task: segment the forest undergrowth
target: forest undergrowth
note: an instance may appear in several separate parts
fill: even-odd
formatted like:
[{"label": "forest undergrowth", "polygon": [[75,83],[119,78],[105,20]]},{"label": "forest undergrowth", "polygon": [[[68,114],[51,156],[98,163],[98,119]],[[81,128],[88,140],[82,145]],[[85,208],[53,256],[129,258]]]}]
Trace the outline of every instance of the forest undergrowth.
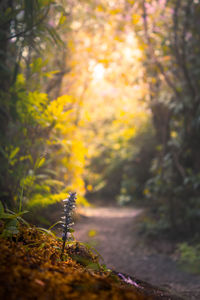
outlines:
[{"label": "forest undergrowth", "polygon": [[107,269],[105,265],[100,265],[98,255],[94,254],[87,246],[77,241],[71,241],[66,244],[63,255],[61,260],[62,240],[49,231],[37,228],[33,226],[22,224],[18,224],[18,232],[6,237],[1,235],[5,229],[5,223],[1,218],[0,229],[0,266],[0,295],[1,299],[6,299],[13,300],[20,299],[24,300],[29,299],[36,299],[40,300],[47,299],[57,300],[72,299],[123,299],[138,300],[169,299],[174,300],[179,298],[171,296],[164,291],[139,280],[131,278],[129,276]]}]

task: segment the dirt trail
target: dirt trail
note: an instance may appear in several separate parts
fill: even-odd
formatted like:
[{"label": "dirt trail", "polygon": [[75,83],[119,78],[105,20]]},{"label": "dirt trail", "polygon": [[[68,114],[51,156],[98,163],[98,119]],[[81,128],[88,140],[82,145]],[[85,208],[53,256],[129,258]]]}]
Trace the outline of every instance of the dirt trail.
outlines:
[{"label": "dirt trail", "polygon": [[88,242],[96,248],[101,254],[107,266],[119,272],[125,273],[146,281],[153,284],[176,292],[180,295],[184,295],[186,299],[191,300],[196,299],[200,300],[200,276],[190,274],[180,269],[175,261],[168,255],[156,250],[149,249],[139,237],[137,233],[138,224],[139,220],[139,216],[142,212],[142,210],[132,208],[104,207],[99,207],[97,208],[84,208],[81,212],[82,217],[76,222],[75,231],[75,237],[80,241]]}]

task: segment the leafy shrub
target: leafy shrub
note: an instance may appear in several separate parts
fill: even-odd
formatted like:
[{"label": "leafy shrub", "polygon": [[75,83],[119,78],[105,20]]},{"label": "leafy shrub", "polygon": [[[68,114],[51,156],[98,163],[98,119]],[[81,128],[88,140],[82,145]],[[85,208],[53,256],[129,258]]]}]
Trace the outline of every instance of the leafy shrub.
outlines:
[{"label": "leafy shrub", "polygon": [[8,238],[19,233],[19,226],[20,222],[26,224],[27,224],[26,221],[21,218],[22,215],[26,213],[26,211],[15,213],[9,210],[7,211],[6,212],[0,200],[0,221],[2,221],[1,228],[1,236],[4,237]]},{"label": "leafy shrub", "polygon": [[151,162],[153,158],[156,144],[156,140],[154,135],[154,131],[150,120],[145,120],[134,134],[127,139],[125,146],[124,143],[125,137],[123,137],[119,149],[112,148],[112,140],[109,145],[105,146],[91,162],[89,168],[97,173],[97,180],[93,179],[93,186],[98,187],[93,191],[97,191],[101,197],[116,199],[121,205],[133,202],[140,202],[141,199],[145,199],[143,194],[144,186],[150,175],[149,170]]},{"label": "leafy shrub", "polygon": [[140,229],[140,233],[148,237],[156,237],[159,235],[167,234],[169,231],[169,222],[165,222],[167,221],[163,218],[159,219],[161,220],[156,220],[156,218],[154,217],[150,217],[151,213],[148,214],[150,215],[145,217],[141,220]]},{"label": "leafy shrub", "polygon": [[123,171],[123,175],[121,183],[121,194],[130,196],[133,202],[140,202],[142,198],[144,201],[144,187],[150,175],[149,169],[150,169],[151,162],[155,154],[156,140],[154,135],[154,131],[150,121],[145,124],[142,127],[138,132],[129,142],[128,149],[128,154],[126,159],[124,162]]},{"label": "leafy shrub", "polygon": [[178,246],[178,250],[180,254],[179,262],[182,268],[193,273],[197,273],[200,274],[200,244],[192,245],[187,244],[189,243],[182,243]]}]

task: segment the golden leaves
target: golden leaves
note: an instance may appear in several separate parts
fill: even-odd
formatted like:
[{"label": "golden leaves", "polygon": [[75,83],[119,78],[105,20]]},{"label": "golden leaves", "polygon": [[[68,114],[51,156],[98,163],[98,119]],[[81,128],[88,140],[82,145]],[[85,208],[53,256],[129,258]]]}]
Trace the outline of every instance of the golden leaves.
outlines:
[{"label": "golden leaves", "polygon": [[141,16],[137,14],[133,14],[132,17],[132,24],[135,25],[139,23],[141,19]]}]

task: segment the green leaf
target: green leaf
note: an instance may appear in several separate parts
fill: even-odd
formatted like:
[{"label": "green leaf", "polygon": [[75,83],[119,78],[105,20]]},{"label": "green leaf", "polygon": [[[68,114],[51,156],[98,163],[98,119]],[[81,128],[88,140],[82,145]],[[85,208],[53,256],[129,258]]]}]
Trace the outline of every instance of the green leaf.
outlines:
[{"label": "green leaf", "polygon": [[21,217],[17,217],[17,220],[24,224],[25,225],[29,227],[30,226],[29,223],[22,218]]},{"label": "green leaf", "polygon": [[72,259],[81,264],[81,265],[88,266],[90,264],[92,264],[91,260],[86,258],[79,255],[70,255]]},{"label": "green leaf", "polygon": [[41,167],[45,162],[45,158],[43,157],[38,159],[37,159],[35,164],[34,169],[37,169]]},{"label": "green leaf", "polygon": [[37,229],[42,232],[52,236],[55,237],[57,236],[50,230],[48,230],[44,228],[38,227]]},{"label": "green leaf", "polygon": [[0,213],[0,218],[5,219],[16,219],[20,217],[22,215],[28,212],[29,211],[24,211],[16,213],[15,213],[11,211],[9,209],[7,213],[4,213],[6,212]]},{"label": "green leaf", "polygon": [[9,160],[11,160],[16,156],[20,149],[21,148],[17,147],[16,148],[12,150],[9,156]]},{"label": "green leaf", "polygon": [[100,269],[100,265],[97,263],[90,263],[87,265],[87,269],[96,270],[94,271],[99,271]]},{"label": "green leaf", "polygon": [[51,0],[38,0],[38,2],[40,6],[40,7],[48,5],[53,1]]},{"label": "green leaf", "polygon": [[3,219],[15,219],[16,217],[17,216],[7,213],[1,213],[0,218]]},{"label": "green leaf", "polygon": [[55,29],[49,26],[47,26],[46,29],[48,32],[53,42],[55,42],[55,46],[56,45],[64,46],[64,44],[60,37],[57,33]]},{"label": "green leaf", "polygon": [[104,261],[103,257],[101,255],[96,249],[97,248],[95,248],[88,243],[84,242],[80,242],[80,245],[86,246],[85,247],[93,252],[95,252],[99,257],[100,258]]},{"label": "green leaf", "polygon": [[6,223],[5,229],[3,230],[2,235],[4,237],[9,237],[11,236],[19,233],[18,226],[18,221],[15,219],[13,219]]},{"label": "green leaf", "polygon": [[65,17],[62,13],[59,21],[59,25],[63,25],[64,24],[66,20],[66,15]]},{"label": "green leaf", "polygon": [[49,231],[54,227],[59,224],[60,224],[64,223],[61,221],[59,221],[55,223],[48,228]]},{"label": "green leaf", "polygon": [[44,63],[43,65],[43,61],[41,57],[40,57],[36,59],[35,59],[33,63],[31,65],[33,74],[34,73],[38,73],[40,72],[42,67],[43,67]]}]

